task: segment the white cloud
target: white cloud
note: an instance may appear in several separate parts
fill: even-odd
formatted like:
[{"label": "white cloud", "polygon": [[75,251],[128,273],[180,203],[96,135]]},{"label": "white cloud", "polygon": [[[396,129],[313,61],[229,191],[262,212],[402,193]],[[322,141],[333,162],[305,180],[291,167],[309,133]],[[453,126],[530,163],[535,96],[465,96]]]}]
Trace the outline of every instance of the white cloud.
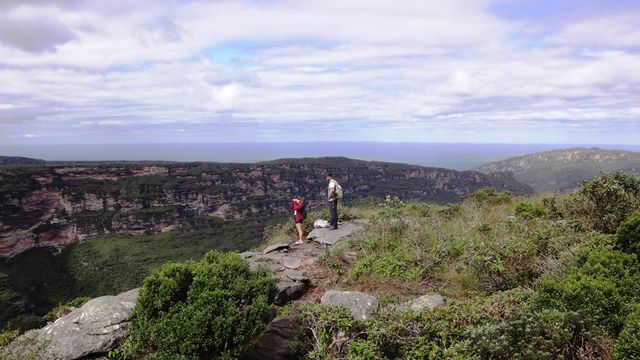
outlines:
[{"label": "white cloud", "polygon": [[597,16],[566,25],[560,32],[560,33],[550,37],[548,41],[559,44],[565,44],[587,48],[594,47],[614,48],[619,47],[640,47],[640,28],[637,21],[640,17],[640,11],[636,10],[628,13],[602,16]]},{"label": "white cloud", "polygon": [[215,100],[214,107],[219,107],[222,109],[231,109],[239,96],[241,91],[241,85],[234,83],[222,86],[213,87],[211,91],[214,102]]},{"label": "white cloud", "polygon": [[[262,134],[285,134],[306,121],[323,140],[337,126],[347,134],[374,139],[417,139],[440,141],[447,127],[453,133],[477,134],[477,128],[499,124],[520,129],[537,123],[550,128],[616,120],[638,123],[637,105],[640,101],[640,55],[634,47],[640,28],[628,15],[594,17],[567,24],[529,48],[514,44],[511,35],[541,36],[540,25],[511,21],[492,14],[486,1],[369,1],[365,4],[345,1],[258,2],[252,1],[135,2],[115,1],[49,3],[43,0],[2,6],[18,31],[0,25],[0,84],[11,84],[0,89],[0,138],[23,139],[19,135],[37,128],[39,137],[59,141],[75,136],[102,142],[109,130],[131,127],[130,137],[153,128],[171,140],[171,135],[196,125],[219,129],[234,126]],[[228,51],[224,63],[210,53]],[[183,131],[184,136],[200,136],[201,131]],[[74,130],[62,137],[57,129]],[[588,36],[590,26],[599,33]],[[220,135],[209,140],[229,140]]]}]

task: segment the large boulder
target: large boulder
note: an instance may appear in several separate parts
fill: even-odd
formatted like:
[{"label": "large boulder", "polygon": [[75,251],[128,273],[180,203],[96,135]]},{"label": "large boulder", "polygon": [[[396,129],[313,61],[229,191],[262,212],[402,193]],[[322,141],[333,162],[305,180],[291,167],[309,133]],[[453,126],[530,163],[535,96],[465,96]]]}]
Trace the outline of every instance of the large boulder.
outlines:
[{"label": "large boulder", "polygon": [[89,301],[81,307],[60,318],[41,329],[33,330],[27,332],[15,340],[4,349],[14,359],[30,358],[60,360],[66,360],[79,359],[89,355],[105,353],[123,339],[138,295],[138,289],[134,289],[115,296],[105,296],[96,298]]},{"label": "large boulder", "polygon": [[293,300],[297,299],[303,295],[304,295],[308,288],[310,283],[310,278],[303,273],[299,271],[291,269],[286,269],[280,276],[280,281],[276,284],[277,292],[275,299],[275,304],[281,305]]},{"label": "large boulder", "polygon": [[291,360],[300,358],[295,352],[294,344],[298,331],[296,324],[293,317],[285,317],[273,320],[267,327],[266,331],[258,338],[256,342],[249,346],[243,352],[239,359],[244,360],[252,360],[256,359],[269,360]]},{"label": "large boulder", "polygon": [[290,281],[281,281],[276,284],[277,290],[276,296],[274,302],[277,305],[281,305],[293,300],[297,299],[304,295],[308,287],[307,283],[302,282]]},{"label": "large boulder", "polygon": [[347,291],[341,291],[329,290],[321,297],[321,304],[332,306],[344,306],[350,310],[354,318],[361,319],[367,318],[376,313],[377,313],[379,305],[378,299],[374,296],[363,292]]},{"label": "large boulder", "polygon": [[293,281],[307,283],[307,285],[310,281],[310,278],[306,275],[300,271],[295,270],[291,269],[287,269],[282,273],[281,278],[285,281]]}]

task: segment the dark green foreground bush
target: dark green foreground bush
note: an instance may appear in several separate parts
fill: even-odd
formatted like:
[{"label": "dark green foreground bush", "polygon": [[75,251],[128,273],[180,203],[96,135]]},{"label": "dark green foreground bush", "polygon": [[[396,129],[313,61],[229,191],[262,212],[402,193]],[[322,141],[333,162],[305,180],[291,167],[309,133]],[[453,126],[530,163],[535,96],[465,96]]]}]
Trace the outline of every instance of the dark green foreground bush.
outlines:
[{"label": "dark green foreground bush", "polygon": [[619,337],[618,342],[615,348],[615,358],[619,360],[623,360],[640,359],[640,304],[636,304],[635,306],[630,307],[632,311],[627,317],[625,321],[624,327]]},{"label": "dark green foreground bush", "polygon": [[625,316],[625,306],[640,301],[640,266],[635,256],[613,250],[605,249],[588,250],[584,249],[578,256],[575,266],[569,269],[564,277],[542,279],[538,284],[538,304],[544,308],[555,309],[562,311],[581,311],[587,313],[595,321],[613,333],[619,332]]},{"label": "dark green foreground bush", "polygon": [[206,254],[203,260],[199,262],[189,261],[177,264],[167,264],[146,279],[141,288],[130,332],[129,343],[134,353],[151,351],[157,359],[233,358],[243,344],[263,331],[269,319],[271,308],[276,290],[272,275],[263,270],[251,270],[246,262],[236,253],[223,254],[213,251]]},{"label": "dark green foreground bush", "polygon": [[616,233],[616,246],[622,251],[635,254],[640,257],[640,212],[636,212],[621,224]]},{"label": "dark green foreground bush", "polygon": [[600,357],[604,351],[599,348],[597,333],[594,329],[594,326],[586,314],[553,310],[536,311],[529,309],[521,309],[502,322],[489,326],[479,328],[470,334],[470,349],[482,359],[527,360],[558,359],[577,359],[580,352],[585,353],[587,348],[592,356]]},{"label": "dark green foreground bush", "polygon": [[618,227],[631,213],[640,209],[640,177],[624,173],[607,174],[603,173],[591,181],[583,183],[573,196],[568,204],[570,213],[581,220],[587,228],[610,234],[615,233]]}]

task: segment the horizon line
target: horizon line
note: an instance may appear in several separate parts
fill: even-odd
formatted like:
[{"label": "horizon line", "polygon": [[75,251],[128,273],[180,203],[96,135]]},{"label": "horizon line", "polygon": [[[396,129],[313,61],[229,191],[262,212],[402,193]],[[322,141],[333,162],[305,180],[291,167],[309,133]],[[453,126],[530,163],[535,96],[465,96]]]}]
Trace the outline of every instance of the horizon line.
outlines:
[{"label": "horizon line", "polygon": [[640,146],[638,143],[633,144],[629,143],[518,143],[496,142],[429,142],[407,141],[375,141],[371,140],[363,141],[327,141],[319,140],[317,141],[261,141],[231,142],[141,142],[121,143],[117,142],[107,143],[63,143],[41,144],[6,144],[0,145],[0,147],[29,146],[80,146],[123,145],[224,145],[247,144],[276,144],[309,143],[346,144],[350,144],[354,143],[361,144],[365,143],[376,144],[421,144],[444,145],[454,145],[458,144],[465,145],[515,145],[532,146],[536,145],[549,146],[574,146],[578,147],[599,146]]}]

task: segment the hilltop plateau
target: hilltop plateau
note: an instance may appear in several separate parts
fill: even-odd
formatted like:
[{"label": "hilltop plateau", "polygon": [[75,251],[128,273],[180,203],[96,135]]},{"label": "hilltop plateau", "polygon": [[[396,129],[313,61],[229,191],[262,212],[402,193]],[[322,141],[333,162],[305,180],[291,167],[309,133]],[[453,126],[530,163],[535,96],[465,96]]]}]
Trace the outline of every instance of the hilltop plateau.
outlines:
[{"label": "hilltop plateau", "polygon": [[541,152],[515,157],[500,161],[494,162],[473,169],[488,174],[496,172],[511,172],[517,180],[530,186],[537,192],[565,192],[576,188],[582,181],[590,180],[602,172],[610,173],[619,171],[636,174],[640,174],[640,153],[616,150],[604,150],[597,148],[582,148],[578,147],[565,149]]}]

